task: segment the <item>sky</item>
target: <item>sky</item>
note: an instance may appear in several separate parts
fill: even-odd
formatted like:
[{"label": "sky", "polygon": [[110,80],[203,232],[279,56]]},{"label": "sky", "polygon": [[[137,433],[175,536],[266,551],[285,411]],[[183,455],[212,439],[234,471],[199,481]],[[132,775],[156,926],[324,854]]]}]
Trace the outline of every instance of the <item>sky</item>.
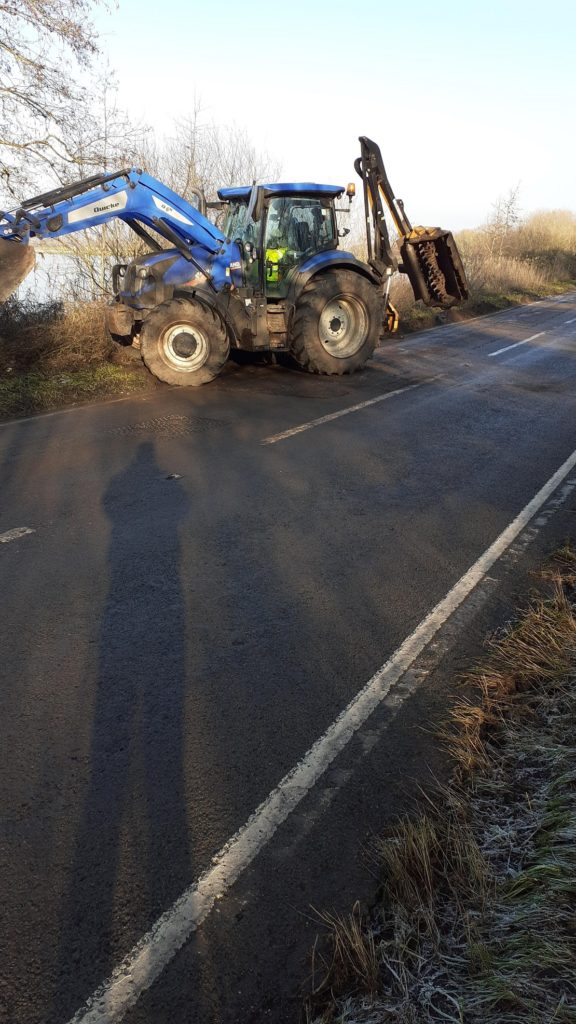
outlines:
[{"label": "sky", "polygon": [[173,119],[187,115],[200,100],[204,118],[223,126],[233,124],[245,129],[257,147],[268,152],[282,166],[281,181],[309,180],[339,184],[353,180],[359,135],[369,135],[380,145],[392,187],[403,200],[411,221],[458,230],[484,223],[496,201],[518,185],[521,211],[560,208],[576,210],[576,4],[562,0],[510,0],[414,2],[295,0],[290,3],[221,0],[215,5],[186,0],[118,0],[118,9],[98,9],[94,20],[102,48],[117,76],[120,103],[134,119],[150,125],[157,135],[173,133]]}]

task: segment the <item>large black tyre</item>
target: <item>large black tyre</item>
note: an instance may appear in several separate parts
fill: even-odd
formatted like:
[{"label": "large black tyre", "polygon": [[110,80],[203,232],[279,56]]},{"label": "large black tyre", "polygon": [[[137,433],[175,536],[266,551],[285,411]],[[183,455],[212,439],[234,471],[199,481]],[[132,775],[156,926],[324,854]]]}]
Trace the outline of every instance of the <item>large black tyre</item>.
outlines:
[{"label": "large black tyre", "polygon": [[299,366],[312,373],[341,375],[358,371],[372,355],[378,342],[382,319],[381,300],[376,286],[360,274],[352,270],[332,269],[312,278],[305,287],[297,302],[291,333],[291,353]]},{"label": "large black tyre", "polygon": [[228,359],[229,343],[226,327],[217,312],[196,301],[178,298],[161,304],[144,320],[140,336],[140,348],[143,361],[152,374],[168,384],[180,386],[198,386],[209,382],[217,376]]}]

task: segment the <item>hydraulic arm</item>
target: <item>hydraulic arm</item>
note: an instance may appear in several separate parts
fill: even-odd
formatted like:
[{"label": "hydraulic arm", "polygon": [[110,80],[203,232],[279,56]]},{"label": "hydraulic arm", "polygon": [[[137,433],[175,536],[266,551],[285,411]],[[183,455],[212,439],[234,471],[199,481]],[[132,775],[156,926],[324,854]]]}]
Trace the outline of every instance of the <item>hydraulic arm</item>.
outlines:
[{"label": "hydraulic arm", "polygon": [[[162,247],[149,229],[162,238],[199,269],[205,277],[210,278],[210,258],[221,252],[226,237],[200,211],[159,181],[137,169],[133,168],[93,177],[59,188],[25,201],[16,210],[0,213],[0,302],[9,295],[32,268],[35,256],[27,244],[31,238],[54,238],[100,225],[114,218],[122,220],[142,238],[152,250],[160,251]],[[198,259],[198,246],[202,251],[202,259]]]},{"label": "hydraulic arm", "polygon": [[[355,162],[355,168],[363,182],[367,234],[368,262],[381,277],[397,269],[408,276],[416,298],[428,305],[447,308],[469,297],[465,272],[452,234],[439,228],[413,227],[406,215],[402,201],[396,198],[389,182],[378,145],[366,137],[360,137],[361,155]],[[400,265],[394,255],[385,219],[385,206],[389,211],[400,239]]]}]

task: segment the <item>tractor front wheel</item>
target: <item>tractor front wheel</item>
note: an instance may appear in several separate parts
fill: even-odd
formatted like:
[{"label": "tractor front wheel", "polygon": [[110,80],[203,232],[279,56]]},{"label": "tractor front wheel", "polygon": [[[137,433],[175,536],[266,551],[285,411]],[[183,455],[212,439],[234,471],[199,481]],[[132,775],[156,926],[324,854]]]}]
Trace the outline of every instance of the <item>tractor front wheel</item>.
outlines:
[{"label": "tractor front wheel", "polygon": [[291,334],[291,352],[298,365],[310,372],[321,374],[345,374],[360,370],[371,356],[378,342],[382,319],[381,300],[376,286],[355,271],[333,269],[311,279],[305,287],[297,302]]},{"label": "tractor front wheel", "polygon": [[229,351],[229,342],[225,325],[215,311],[193,300],[175,299],[157,306],[144,321],[140,335],[142,359],[152,374],[168,384],[180,386],[198,386],[209,382],[217,376],[228,359]]}]

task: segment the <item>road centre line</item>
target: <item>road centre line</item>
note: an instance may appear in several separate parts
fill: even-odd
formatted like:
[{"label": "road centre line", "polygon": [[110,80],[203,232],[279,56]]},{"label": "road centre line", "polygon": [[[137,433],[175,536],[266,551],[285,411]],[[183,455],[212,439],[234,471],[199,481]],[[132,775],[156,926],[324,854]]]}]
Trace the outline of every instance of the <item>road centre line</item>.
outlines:
[{"label": "road centre line", "polygon": [[18,527],[20,528],[15,528],[0,534],[0,543],[8,543],[29,534],[36,532],[33,528],[25,527]]},{"label": "road centre line", "polygon": [[437,378],[433,377],[415,384],[380,395],[368,400],[323,416],[295,427],[263,439],[260,443],[264,445],[271,445],[288,438],[341,417],[358,411],[401,394],[417,389]]},{"label": "road centre line", "polygon": [[543,331],[529,337],[529,338],[523,340],[512,344],[498,350],[494,352],[488,354],[489,359],[499,355],[523,345],[540,337],[545,335],[548,332]]},{"label": "road centre line", "polygon": [[572,324],[576,322],[576,318],[574,318],[564,322],[566,326],[567,325]]},{"label": "road centre line", "polygon": [[[576,465],[575,450],[522,510],[364,686],[298,763],[287,774],[213,859],[212,864],[155,923],[150,930],[127,955],[108,980],[96,990],[86,1005],[77,1012],[68,1024],[116,1024],[154,982],[191,935],[208,916],[216,901],[223,897],[347,744],[408,670],[444,624],[486,577],[493,565],[512,545]],[[565,487],[564,492],[553,499],[554,509],[559,509],[573,489]],[[533,538],[546,520],[544,516],[530,527]]]}]

